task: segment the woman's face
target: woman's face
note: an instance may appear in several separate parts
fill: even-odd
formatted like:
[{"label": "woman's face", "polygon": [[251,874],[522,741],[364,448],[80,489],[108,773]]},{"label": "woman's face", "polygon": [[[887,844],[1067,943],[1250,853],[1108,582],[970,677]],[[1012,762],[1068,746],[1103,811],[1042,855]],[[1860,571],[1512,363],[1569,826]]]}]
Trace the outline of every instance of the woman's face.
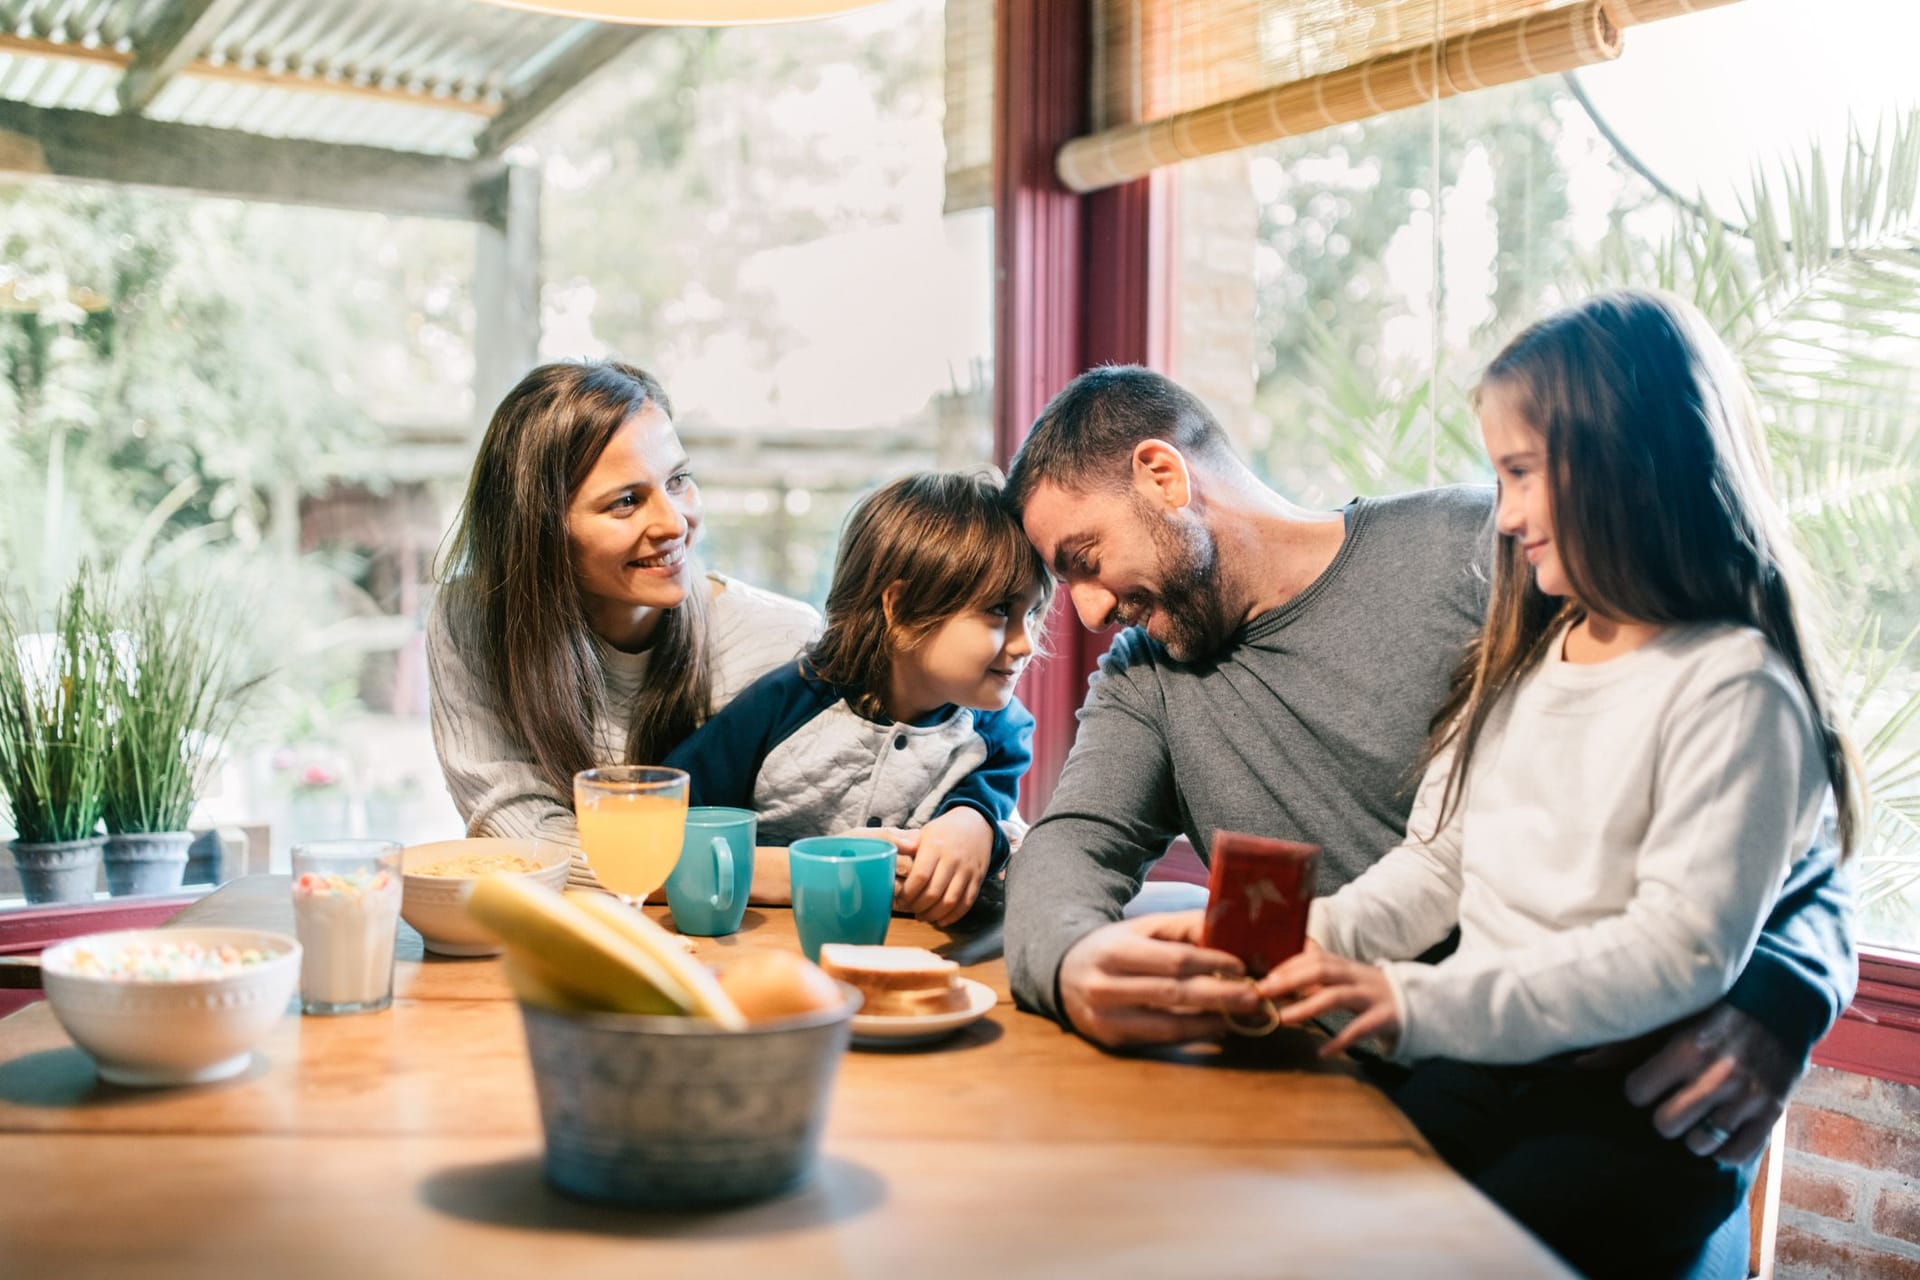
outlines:
[{"label": "woman's face", "polygon": [[1548,595],[1567,596],[1572,592],[1560,555],[1553,517],[1546,445],[1542,435],[1523,417],[1512,391],[1496,381],[1481,392],[1478,413],[1484,442],[1500,484],[1496,521],[1499,533],[1516,541],[1533,567],[1538,588]]},{"label": "woman's face", "polygon": [[571,500],[567,517],[572,566],[596,630],[617,641],[612,632],[630,634],[638,611],[674,608],[685,600],[691,579],[689,552],[702,522],[702,507],[689,462],[669,418],[650,402],[616,432]]}]

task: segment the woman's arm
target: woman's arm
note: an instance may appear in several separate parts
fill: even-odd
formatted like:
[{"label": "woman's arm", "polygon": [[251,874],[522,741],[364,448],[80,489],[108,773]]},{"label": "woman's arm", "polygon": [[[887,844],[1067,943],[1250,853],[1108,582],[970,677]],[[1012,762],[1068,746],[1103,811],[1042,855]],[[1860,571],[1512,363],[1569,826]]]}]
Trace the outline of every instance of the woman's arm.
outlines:
[{"label": "woman's arm", "polygon": [[431,729],[446,785],[470,835],[548,839],[578,850],[578,831],[569,799],[546,778],[523,739],[503,725],[495,708],[492,692],[458,651],[446,613],[444,594],[429,614],[426,629]]}]

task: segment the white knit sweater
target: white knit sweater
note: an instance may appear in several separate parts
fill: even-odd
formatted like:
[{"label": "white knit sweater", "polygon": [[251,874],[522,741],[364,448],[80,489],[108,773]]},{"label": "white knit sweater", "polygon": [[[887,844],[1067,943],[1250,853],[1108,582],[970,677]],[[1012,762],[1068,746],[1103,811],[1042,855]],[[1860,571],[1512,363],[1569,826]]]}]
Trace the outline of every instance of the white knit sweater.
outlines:
[{"label": "white knit sweater", "polygon": [[[523,737],[503,721],[491,691],[455,644],[444,593],[431,610],[426,629],[432,732],[449,792],[471,835],[547,839],[573,849],[573,884],[596,884],[580,855],[578,831],[570,800],[545,777]],[[822,620],[811,606],[714,574],[721,587],[710,607],[715,707],[723,706],[763,673],[794,658],[820,630]],[[606,676],[607,710],[595,723],[595,759],[608,763],[622,762],[629,729],[627,709],[646,677],[649,653],[625,653],[596,640]]]},{"label": "white knit sweater", "polygon": [[[1477,746],[1462,802],[1437,834],[1433,827],[1451,756],[1437,760],[1420,786],[1405,841],[1355,881],[1311,909],[1308,934],[1335,954],[1383,964],[1405,1019],[1395,1056],[1408,1060],[1439,1056],[1494,1063],[1521,1063],[1649,1032],[1715,1003],[1743,969],[1795,855],[1810,846],[1831,791],[1804,696],[1781,658],[1757,631],[1725,625],[1673,627],[1639,650],[1597,665],[1568,664],[1558,642],[1488,720]],[[1462,938],[1456,954],[1434,966],[1410,961],[1446,936],[1457,921]]]}]

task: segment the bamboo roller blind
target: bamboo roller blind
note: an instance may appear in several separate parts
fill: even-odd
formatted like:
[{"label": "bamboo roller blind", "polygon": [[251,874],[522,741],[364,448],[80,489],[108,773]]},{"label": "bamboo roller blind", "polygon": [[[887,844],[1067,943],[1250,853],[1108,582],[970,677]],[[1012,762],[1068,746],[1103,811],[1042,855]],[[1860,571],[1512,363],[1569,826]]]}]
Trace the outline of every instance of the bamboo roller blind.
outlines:
[{"label": "bamboo roller blind", "polygon": [[1138,178],[1164,165],[1318,130],[1465,92],[1553,74],[1619,56],[1623,28],[1723,5],[1736,0],[1093,0],[1092,134],[1065,145],[1057,159],[1060,178],[1071,190],[1090,191]]},{"label": "bamboo roller blind", "polygon": [[946,148],[945,212],[988,206],[992,200],[992,172],[994,69],[994,0],[945,0],[945,112],[943,131]]}]

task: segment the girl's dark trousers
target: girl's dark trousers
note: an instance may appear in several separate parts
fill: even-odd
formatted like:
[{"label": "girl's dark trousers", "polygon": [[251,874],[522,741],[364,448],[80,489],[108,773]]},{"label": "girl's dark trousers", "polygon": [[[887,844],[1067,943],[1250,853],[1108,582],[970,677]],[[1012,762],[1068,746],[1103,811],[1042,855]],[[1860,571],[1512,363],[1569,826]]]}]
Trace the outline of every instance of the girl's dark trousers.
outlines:
[{"label": "girl's dark trousers", "polygon": [[[1444,1160],[1584,1275],[1592,1277],[1693,1277],[1723,1250],[1707,1246],[1744,1202],[1758,1160],[1736,1169],[1689,1152],[1682,1141],[1660,1137],[1649,1112],[1627,1101],[1620,1070],[1585,1070],[1561,1062],[1499,1067],[1438,1058],[1409,1068],[1368,1060],[1368,1074],[1390,1094]],[[1737,1274],[1745,1275],[1743,1250]]]}]

